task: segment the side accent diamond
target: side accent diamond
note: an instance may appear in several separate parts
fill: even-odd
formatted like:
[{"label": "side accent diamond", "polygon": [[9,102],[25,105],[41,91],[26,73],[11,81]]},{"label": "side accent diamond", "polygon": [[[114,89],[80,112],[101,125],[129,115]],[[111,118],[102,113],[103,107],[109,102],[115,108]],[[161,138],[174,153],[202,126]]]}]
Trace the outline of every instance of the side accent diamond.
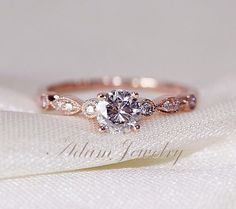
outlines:
[{"label": "side accent diamond", "polygon": [[168,97],[170,98],[167,98],[163,100],[157,104],[157,110],[161,111],[162,112],[169,113],[173,113],[179,111],[180,107],[180,102],[177,98],[173,97]]},{"label": "side accent diamond", "polygon": [[141,101],[141,114],[145,116],[151,116],[155,111],[155,106],[154,102],[148,99],[145,99]]},{"label": "side accent diamond", "polygon": [[82,106],[82,111],[85,116],[89,118],[95,118],[96,116],[96,108],[98,101],[97,99],[90,99],[86,101],[85,101]]},{"label": "side accent diamond", "polygon": [[81,105],[76,101],[70,98],[64,97],[59,97],[59,98],[51,102],[51,105],[55,110],[60,111],[64,114],[67,115],[72,115],[77,113],[81,111]]}]

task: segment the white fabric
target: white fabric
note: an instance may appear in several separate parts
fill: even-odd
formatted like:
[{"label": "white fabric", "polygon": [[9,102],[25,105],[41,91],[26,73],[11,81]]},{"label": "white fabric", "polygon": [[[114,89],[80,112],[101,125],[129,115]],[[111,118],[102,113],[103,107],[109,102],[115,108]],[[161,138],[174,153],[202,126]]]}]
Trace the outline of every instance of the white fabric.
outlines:
[{"label": "white fabric", "polygon": [[[33,113],[6,111],[0,111],[1,122],[0,171],[1,178],[0,185],[0,208],[61,208],[142,208],[146,207],[151,208],[236,208],[235,196],[236,192],[236,181],[235,177],[236,169],[236,145],[235,141],[236,129],[236,95],[234,91],[236,87],[236,78],[232,76],[200,90],[200,106],[195,112],[178,114],[171,116],[161,116],[157,115],[151,119],[144,122],[139,133],[124,135],[97,134],[96,125],[80,117],[67,117]],[[169,143],[165,153],[169,150],[183,150],[183,153],[173,167],[173,159],[163,157],[126,161],[138,156],[130,156],[131,151],[143,149],[161,151],[167,142]],[[81,150],[81,145],[88,143],[88,147],[95,150],[112,150],[110,158],[96,158],[68,155],[75,143],[78,147],[72,153],[76,150]],[[123,143],[127,140],[134,143],[125,158],[121,160],[125,150]],[[101,165],[111,165],[91,170],[77,171],[77,169],[93,167]],[[58,156],[58,154],[72,142],[71,149]],[[8,90],[8,99],[16,96],[16,92],[11,95]],[[19,102],[19,110],[23,111]],[[40,174],[51,174],[45,176]]]},{"label": "white fabric", "polygon": [[[196,1],[182,0],[177,1],[159,0],[148,1],[132,0],[119,1],[105,0],[95,1],[87,0],[65,1],[59,0],[37,1],[28,0],[14,1],[0,0],[0,169],[0,209],[114,209],[142,209],[146,208],[181,209],[236,209],[236,94],[235,57],[236,51],[235,0],[200,0]],[[103,75],[140,76],[154,77],[163,80],[170,80],[188,84],[200,90],[199,108],[195,112],[166,116],[156,116],[143,122],[139,133],[122,136],[103,135],[96,132],[96,124],[79,117],[67,117],[42,114],[35,104],[35,93],[46,84],[63,80],[105,76]],[[161,151],[168,141],[167,148],[160,158],[154,159],[132,159],[138,157],[128,155],[120,163],[124,150],[123,143],[128,138],[132,143],[132,150],[141,149]],[[98,159],[81,156],[72,157],[76,150],[87,143],[91,149],[111,150],[111,158]],[[171,148],[171,156],[176,150],[183,153],[173,166],[176,157],[165,158]],[[59,155],[71,142],[72,154],[68,156],[71,150]],[[89,98],[94,93],[83,95]],[[73,149],[74,144],[79,145]]]}]

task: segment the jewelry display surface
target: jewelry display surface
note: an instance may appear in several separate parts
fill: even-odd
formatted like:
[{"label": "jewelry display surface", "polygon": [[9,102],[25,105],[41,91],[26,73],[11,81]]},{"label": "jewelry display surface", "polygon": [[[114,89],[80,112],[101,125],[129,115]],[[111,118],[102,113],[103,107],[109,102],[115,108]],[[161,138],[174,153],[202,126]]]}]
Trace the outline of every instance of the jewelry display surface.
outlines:
[{"label": "jewelry display surface", "polygon": [[[158,209],[236,209],[236,73],[236,37],[235,17],[236,0],[177,1],[140,1],[136,0],[116,1],[101,0],[97,1],[60,1],[56,0],[44,1],[8,1],[0,0],[0,147],[0,209]],[[163,81],[170,81],[173,85],[185,84],[189,92],[183,96],[190,98],[192,94],[194,111],[182,107],[191,107],[189,101],[179,106],[179,91],[158,91],[150,89]],[[128,134],[117,126],[99,133],[100,124],[104,125],[104,120],[106,126],[118,123],[128,124]],[[83,81],[86,87],[83,91],[71,91],[71,81]],[[68,92],[54,87],[62,81],[69,81]],[[123,112],[122,103],[112,100],[116,94],[123,102],[129,99],[128,108]],[[133,86],[121,84],[131,77]],[[101,78],[104,83],[114,85],[101,86]],[[144,83],[148,88],[136,88]],[[140,124],[140,129],[135,131],[133,127]],[[94,117],[95,108],[101,112]],[[121,115],[117,114],[117,109],[122,110]],[[160,102],[163,97],[168,101]],[[49,91],[41,87],[50,87]],[[99,78],[96,83],[92,78]],[[106,100],[99,100],[100,96]],[[97,102],[101,103],[97,109]],[[158,110],[159,104],[162,108]]]}]

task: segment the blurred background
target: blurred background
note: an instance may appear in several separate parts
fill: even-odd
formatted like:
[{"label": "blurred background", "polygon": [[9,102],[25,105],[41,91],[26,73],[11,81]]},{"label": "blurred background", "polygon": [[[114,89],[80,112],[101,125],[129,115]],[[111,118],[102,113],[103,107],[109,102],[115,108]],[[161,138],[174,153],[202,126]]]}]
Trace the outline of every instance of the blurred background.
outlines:
[{"label": "blurred background", "polygon": [[110,0],[93,1],[89,0],[20,0],[0,0],[0,82],[3,87],[16,88],[25,92],[34,92],[41,86],[51,82],[92,77],[98,77],[106,75],[118,75],[131,77],[136,76],[153,76],[160,79],[178,81],[197,86],[203,85],[235,72],[236,66],[236,0],[197,0],[193,1],[185,0],[172,1],[168,0],[122,0],[118,1]]}]

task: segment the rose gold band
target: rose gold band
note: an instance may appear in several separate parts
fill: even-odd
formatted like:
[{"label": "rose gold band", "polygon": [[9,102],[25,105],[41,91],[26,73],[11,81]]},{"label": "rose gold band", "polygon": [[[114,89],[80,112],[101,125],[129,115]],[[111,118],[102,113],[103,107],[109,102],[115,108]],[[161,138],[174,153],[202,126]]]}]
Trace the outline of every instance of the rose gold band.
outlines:
[{"label": "rose gold band", "polygon": [[160,82],[152,78],[140,78],[128,79],[124,79],[120,77],[116,77],[110,78],[106,77],[102,79],[80,80],[82,81],[72,82],[68,82],[52,85],[47,88],[47,91],[52,92],[65,93],[63,92],[73,91],[90,90],[94,89],[113,88],[113,87],[118,88],[122,88],[143,89],[149,89],[154,90],[158,92],[162,92],[174,94],[194,94],[193,90],[184,86],[171,83],[164,82]]},{"label": "rose gold band", "polygon": [[[151,78],[144,78],[124,79],[119,77],[108,78],[106,77],[102,79],[96,79],[67,82],[65,82],[53,85],[47,87],[43,95],[54,96],[61,94],[67,93],[73,91],[82,91],[98,89],[102,90],[103,89],[114,88],[149,89],[155,91],[159,93],[165,93],[169,95],[166,98],[186,99],[192,96],[196,97],[198,92],[188,87],[177,84],[164,82],[160,82],[155,79]],[[155,98],[153,101],[157,103],[164,99],[166,97],[162,96],[161,98]],[[77,98],[80,103],[83,103],[82,100]],[[193,103],[191,110],[195,107]]]},{"label": "rose gold band", "polygon": [[[178,84],[164,82],[160,82],[152,78],[142,78],[124,79],[120,77],[116,77],[110,78],[104,77],[106,78],[99,79],[83,80],[75,82],[66,82],[49,86],[46,90],[41,96],[41,107],[46,110],[55,110],[66,115],[73,115],[78,113],[82,111],[86,117],[92,118],[96,117],[95,110],[97,104],[99,100],[105,100],[107,94],[103,93],[99,93],[96,98],[94,98],[84,101],[79,98],[66,95],[70,92],[83,91],[100,89],[107,89],[111,88],[116,89],[134,89],[135,91],[139,89],[146,89],[151,90],[155,92],[162,93],[166,93],[166,96],[158,97],[154,99],[139,99],[141,106],[140,108],[143,108],[142,115],[146,116],[150,116],[154,112],[174,113],[180,111],[189,111],[193,110],[196,106],[197,102],[196,96],[197,92],[192,89]],[[134,99],[138,99],[140,95],[136,92],[131,92],[130,97]],[[93,112],[89,112],[89,110]]]}]

